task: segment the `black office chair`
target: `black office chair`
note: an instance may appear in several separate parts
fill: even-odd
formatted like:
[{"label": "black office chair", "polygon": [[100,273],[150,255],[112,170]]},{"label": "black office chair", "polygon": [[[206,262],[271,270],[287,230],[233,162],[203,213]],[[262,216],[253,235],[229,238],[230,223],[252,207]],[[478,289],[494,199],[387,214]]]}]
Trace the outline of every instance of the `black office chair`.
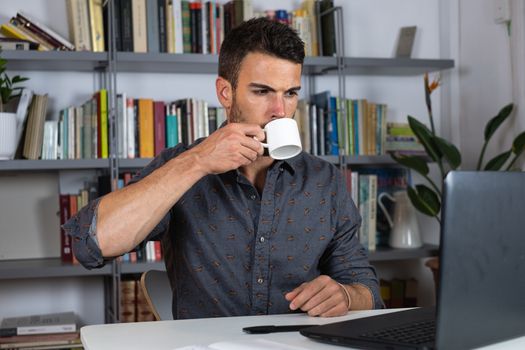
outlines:
[{"label": "black office chair", "polygon": [[140,285],[150,308],[153,313],[156,320],[173,320],[172,309],[172,291],[169,279],[166,271],[154,270],[148,270],[141,274]]}]

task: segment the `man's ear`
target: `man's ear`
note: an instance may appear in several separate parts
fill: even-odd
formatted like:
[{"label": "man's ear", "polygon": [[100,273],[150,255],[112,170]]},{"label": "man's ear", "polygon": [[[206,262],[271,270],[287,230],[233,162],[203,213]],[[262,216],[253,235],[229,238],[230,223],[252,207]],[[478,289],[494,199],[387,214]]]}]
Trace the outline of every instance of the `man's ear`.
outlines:
[{"label": "man's ear", "polygon": [[233,91],[231,83],[225,79],[219,76],[216,80],[216,91],[218,99],[221,104],[228,112],[231,107],[232,105],[233,95]]}]

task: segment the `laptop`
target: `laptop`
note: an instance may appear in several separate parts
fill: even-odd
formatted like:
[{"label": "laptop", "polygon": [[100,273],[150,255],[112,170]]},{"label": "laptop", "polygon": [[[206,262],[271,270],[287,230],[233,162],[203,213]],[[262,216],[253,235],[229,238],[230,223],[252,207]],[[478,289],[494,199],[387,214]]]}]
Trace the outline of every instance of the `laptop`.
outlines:
[{"label": "laptop", "polygon": [[358,348],[380,349],[465,349],[478,347],[525,335],[525,172],[465,172],[453,171],[448,174],[444,183],[444,197],[441,232],[440,269],[438,297],[436,308],[418,308],[370,317],[311,327],[299,331],[303,335],[317,341]]}]

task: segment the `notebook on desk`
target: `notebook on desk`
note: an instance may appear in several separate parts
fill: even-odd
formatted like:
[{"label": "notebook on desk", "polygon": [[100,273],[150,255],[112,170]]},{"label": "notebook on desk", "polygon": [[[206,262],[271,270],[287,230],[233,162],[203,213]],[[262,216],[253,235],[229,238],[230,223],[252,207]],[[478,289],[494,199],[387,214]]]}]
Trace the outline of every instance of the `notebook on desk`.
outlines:
[{"label": "notebook on desk", "polygon": [[450,172],[445,181],[441,233],[440,270],[437,309],[419,308],[360,319],[345,321],[303,329],[301,334],[315,340],[341,345],[370,349],[464,349],[478,347],[525,335],[525,172]]}]

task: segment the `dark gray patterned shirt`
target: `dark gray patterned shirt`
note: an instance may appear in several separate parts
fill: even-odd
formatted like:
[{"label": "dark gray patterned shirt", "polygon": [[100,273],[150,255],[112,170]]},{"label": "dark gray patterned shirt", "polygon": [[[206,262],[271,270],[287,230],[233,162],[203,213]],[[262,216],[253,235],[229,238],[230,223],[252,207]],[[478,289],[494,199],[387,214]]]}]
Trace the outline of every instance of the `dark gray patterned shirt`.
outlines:
[{"label": "dark gray patterned shirt", "polygon": [[[166,267],[174,285],[173,314],[177,319],[223,316],[275,314],[291,312],[284,295],[304,282],[310,281],[322,274],[328,275],[340,283],[348,284],[357,283],[365,286],[372,292],[375,308],[383,307],[379,292],[378,281],[373,267],[369,265],[367,253],[358,241],[359,214],[346,189],[345,183],[338,168],[327,162],[303,152],[299,155],[286,161],[275,161],[268,170],[262,195],[237,169],[218,175],[205,176],[186,192],[148,236],[148,240],[162,239]],[[87,268],[99,267],[105,264],[96,241],[90,232],[98,201],[94,201],[63,226],[73,238],[73,249],[78,260]],[[134,183],[189,148],[180,144],[175,147],[164,151],[134,177]]]}]

